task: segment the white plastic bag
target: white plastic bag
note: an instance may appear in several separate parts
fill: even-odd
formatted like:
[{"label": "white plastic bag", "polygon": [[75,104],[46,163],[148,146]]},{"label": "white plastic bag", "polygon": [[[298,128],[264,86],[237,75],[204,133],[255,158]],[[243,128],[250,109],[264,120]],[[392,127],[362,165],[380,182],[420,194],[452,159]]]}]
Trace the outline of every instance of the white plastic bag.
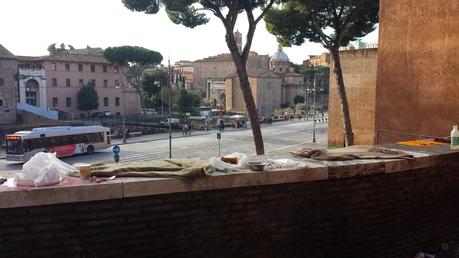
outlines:
[{"label": "white plastic bag", "polygon": [[268,160],[267,169],[271,170],[278,169],[288,169],[286,168],[294,169],[307,167],[308,166],[304,163],[297,161],[296,161],[289,159],[270,159]]},{"label": "white plastic bag", "polygon": [[49,153],[39,152],[34,155],[30,160],[23,165],[23,178],[18,178],[18,185],[33,186],[45,186],[50,185],[57,184],[62,181],[64,177],[72,173],[77,172],[77,169],[64,162],[60,160],[56,157],[56,153]]},{"label": "white plastic bag", "polygon": [[248,155],[241,153],[235,152],[233,153],[228,155],[228,156],[232,156],[237,158],[238,162],[237,164],[231,164],[224,162],[217,157],[213,157],[209,159],[209,163],[215,168],[218,170],[231,169],[243,169],[247,168],[248,159]]}]

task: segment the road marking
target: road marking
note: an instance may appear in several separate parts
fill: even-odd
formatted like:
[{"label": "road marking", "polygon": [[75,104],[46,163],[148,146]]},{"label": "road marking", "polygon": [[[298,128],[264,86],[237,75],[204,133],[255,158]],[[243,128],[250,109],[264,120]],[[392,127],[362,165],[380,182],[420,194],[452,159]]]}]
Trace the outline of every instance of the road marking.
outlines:
[{"label": "road marking", "polygon": [[[284,149],[289,148],[296,146],[301,145],[308,143],[312,143],[312,141],[310,142],[304,142],[291,145],[289,145],[273,149],[268,150],[264,153],[266,154],[267,153],[272,153],[272,152]],[[316,139],[316,143],[320,143],[319,140],[327,139],[327,137],[321,137],[323,138],[318,138]],[[258,154],[254,153],[249,156],[254,156]]]}]

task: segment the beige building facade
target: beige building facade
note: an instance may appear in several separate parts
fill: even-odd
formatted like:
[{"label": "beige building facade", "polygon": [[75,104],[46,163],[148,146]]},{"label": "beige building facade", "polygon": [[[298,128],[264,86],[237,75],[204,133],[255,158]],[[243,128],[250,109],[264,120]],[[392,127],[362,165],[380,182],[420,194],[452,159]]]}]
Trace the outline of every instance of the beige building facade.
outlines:
[{"label": "beige building facade", "polygon": [[16,121],[16,105],[17,97],[16,84],[17,58],[10,52],[4,47],[0,44],[0,126],[3,125],[14,124]]},{"label": "beige building facade", "polygon": [[[280,107],[281,83],[281,79],[274,73],[268,70],[264,72],[256,75],[252,74],[249,74],[249,82],[254,99],[258,114],[262,115],[273,112],[276,109]],[[241,113],[247,114],[247,110],[240,86],[239,79],[237,74],[233,74],[226,78],[226,110]]]},{"label": "beige building facade", "polygon": [[[226,53],[199,60],[194,61],[193,70],[193,83],[192,90],[201,92],[205,96],[208,86],[208,80],[223,80],[228,76],[236,72],[236,68],[230,53]],[[259,55],[255,52],[250,52],[247,63],[247,67],[248,73],[253,74],[258,74],[267,70],[269,66],[269,55]]]},{"label": "beige building facade", "polygon": [[175,63],[173,67],[173,72],[175,76],[176,74],[178,78],[182,80],[181,82],[184,86],[186,90],[191,91],[192,91],[193,79],[193,74],[194,66],[192,61],[190,61],[182,60]]},{"label": "beige building facade", "polygon": [[281,80],[281,103],[290,106],[294,107],[294,100],[296,96],[304,97],[307,92],[307,86],[304,80],[304,76],[295,72],[293,66],[292,68],[288,56],[284,52],[282,46],[279,45],[277,52],[273,54],[270,60],[270,70],[276,74]]},{"label": "beige building facade", "polygon": [[329,67],[330,65],[330,54],[325,52],[320,55],[310,55],[310,58],[306,60],[303,61],[303,65],[306,65],[314,67],[322,66],[323,67]]},{"label": "beige building facade", "polygon": [[[304,76],[294,72],[294,68],[292,67],[288,57],[283,51],[280,45],[278,49],[269,60],[269,68],[258,73],[249,73],[249,80],[254,97],[258,113],[261,115],[267,115],[280,108],[282,104],[287,104],[294,107],[294,100],[296,96],[304,96],[308,87],[304,81]],[[226,79],[226,107],[228,111],[247,113],[245,103],[241,92],[237,75],[234,73]]]},{"label": "beige building facade", "polygon": [[[340,51],[340,58],[344,81],[349,107],[351,122],[355,138],[355,144],[369,144],[371,145],[375,143],[375,125],[376,99],[376,83],[377,73],[378,53],[378,49],[357,49],[353,50]],[[328,132],[328,145],[344,145],[344,128],[335,74],[330,72],[330,84]]]}]

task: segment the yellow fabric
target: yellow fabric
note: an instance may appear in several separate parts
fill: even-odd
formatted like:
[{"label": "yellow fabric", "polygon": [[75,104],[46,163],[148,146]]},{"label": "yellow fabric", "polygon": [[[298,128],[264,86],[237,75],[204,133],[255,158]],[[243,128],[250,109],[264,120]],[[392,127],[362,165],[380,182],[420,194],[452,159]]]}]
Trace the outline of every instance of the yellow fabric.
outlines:
[{"label": "yellow fabric", "polygon": [[412,141],[406,141],[396,142],[399,144],[416,147],[428,147],[434,145],[443,144],[443,143],[432,141],[434,140],[414,140]]}]

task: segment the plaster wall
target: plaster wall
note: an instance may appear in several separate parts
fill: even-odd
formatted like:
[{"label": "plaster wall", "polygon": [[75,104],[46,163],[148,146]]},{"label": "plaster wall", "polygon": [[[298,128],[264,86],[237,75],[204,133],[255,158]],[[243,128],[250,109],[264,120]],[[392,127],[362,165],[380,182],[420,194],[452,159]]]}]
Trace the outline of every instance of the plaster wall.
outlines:
[{"label": "plaster wall", "polygon": [[385,143],[427,136],[448,136],[454,124],[459,124],[459,92],[458,88],[459,74],[459,1],[441,0],[381,0],[377,85],[376,120],[377,143]]},{"label": "plaster wall", "polygon": [[16,73],[17,69],[17,60],[11,59],[0,59],[0,77],[3,81],[3,83],[0,87],[0,103],[1,101],[0,110],[0,125],[12,124],[16,122],[16,98],[17,100],[16,86],[17,82],[15,78]]},{"label": "plaster wall", "polygon": [[[81,87],[79,83],[81,79],[85,85],[91,80],[95,80],[96,84],[96,88],[99,98],[99,108],[90,112],[92,113],[109,111],[113,114],[122,113],[123,105],[123,99],[126,99],[126,114],[138,114],[140,111],[140,99],[134,88],[130,88],[126,86],[124,97],[122,93],[122,88],[115,84],[124,80],[124,85],[127,85],[121,73],[116,71],[112,65],[106,64],[95,64],[95,72],[90,72],[90,63],[62,62],[53,62],[47,61],[43,64],[46,71],[47,106],[54,109],[71,113],[73,117],[79,117],[79,114],[87,114],[77,109],[77,94]],[[67,108],[66,98],[71,98],[71,105]],[[65,70],[65,63],[70,64],[70,71]],[[83,64],[83,71],[78,71],[78,64]],[[53,105],[53,97],[58,99],[57,105]],[[104,98],[108,98],[108,106],[104,105]],[[103,65],[107,65],[107,71],[103,73]],[[53,79],[57,79],[57,86],[53,86]],[[66,86],[66,79],[70,79],[70,86]],[[119,98],[119,106],[116,105],[116,98]],[[107,87],[104,86],[104,80],[107,80]],[[55,63],[56,69],[52,68]]]},{"label": "plaster wall", "polygon": [[[281,105],[281,95],[280,78],[268,77],[259,77],[257,78],[249,77],[249,81],[257,110],[259,114],[263,115],[272,112]],[[245,102],[239,84],[238,77],[226,78],[226,109],[229,111],[247,113]]]},{"label": "plaster wall", "polygon": [[[340,51],[340,56],[344,81],[349,107],[353,131],[355,134],[355,144],[374,144],[375,124],[376,79],[378,55],[377,49],[361,49],[357,50]],[[330,84],[328,134],[328,145],[344,145],[344,135],[342,115],[339,99],[335,73],[330,72]],[[332,60],[331,71],[335,68]]]},{"label": "plaster wall", "polygon": [[[220,79],[225,78],[236,72],[236,68],[232,59],[227,53],[222,55],[213,57],[209,59],[198,60],[194,62],[193,73],[192,80],[193,78],[193,89],[205,92],[206,88],[206,84],[208,79]],[[247,70],[249,74],[258,74],[268,69],[269,65],[269,57],[265,55],[260,55],[252,54],[248,56],[247,65]]]}]

